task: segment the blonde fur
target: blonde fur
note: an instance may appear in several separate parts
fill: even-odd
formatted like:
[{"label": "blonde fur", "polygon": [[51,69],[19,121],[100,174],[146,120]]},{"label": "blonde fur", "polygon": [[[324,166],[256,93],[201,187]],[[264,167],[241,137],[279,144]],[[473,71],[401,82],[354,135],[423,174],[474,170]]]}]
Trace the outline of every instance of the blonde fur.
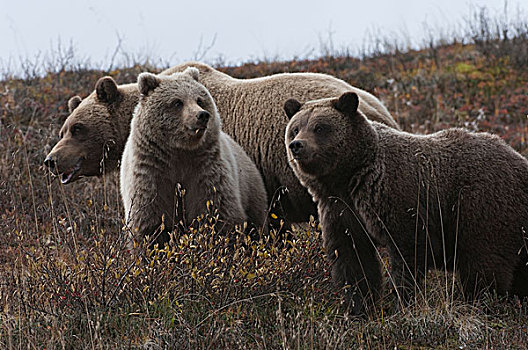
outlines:
[{"label": "blonde fur", "polygon": [[[267,199],[261,176],[253,163],[238,144],[221,131],[221,121],[214,102],[208,91],[197,81],[198,71],[191,69],[169,76],[158,76],[143,72],[138,79],[138,86],[143,95],[134,113],[131,125],[131,132],[124,150],[121,169],[121,190],[127,223],[139,237],[152,234],[165,218],[167,228],[181,221],[188,226],[193,219],[207,212],[207,202],[211,201],[218,210],[223,230],[231,230],[234,225],[249,221],[261,228],[265,223]],[[175,201],[179,185],[186,193],[181,204]],[[207,118],[205,122],[199,118],[205,114]]]}]

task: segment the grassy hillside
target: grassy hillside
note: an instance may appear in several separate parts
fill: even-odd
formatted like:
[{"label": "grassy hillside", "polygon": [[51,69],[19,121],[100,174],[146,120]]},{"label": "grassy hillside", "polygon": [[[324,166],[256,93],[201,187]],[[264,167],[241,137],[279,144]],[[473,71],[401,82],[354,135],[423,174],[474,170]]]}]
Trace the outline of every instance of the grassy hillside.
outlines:
[{"label": "grassy hillside", "polygon": [[[120,83],[135,82],[137,74],[145,70],[158,71],[165,67],[137,66],[108,72],[70,68],[56,70],[41,77],[28,73],[25,79],[4,79],[0,84],[0,346],[4,348],[272,348],[402,348],[525,348],[528,343],[528,301],[501,298],[487,293],[479,302],[465,303],[453,276],[439,272],[429,274],[425,286],[418,286],[415,304],[403,309],[394,309],[395,299],[388,284],[386,296],[376,312],[366,318],[352,318],[344,312],[340,296],[330,283],[319,231],[314,223],[295,230],[289,248],[278,248],[272,244],[248,241],[241,233],[221,238],[211,235],[209,217],[202,219],[198,229],[181,238],[165,251],[150,251],[140,259],[129,252],[122,242],[123,218],[115,173],[102,178],[84,179],[64,187],[42,167],[42,160],[58,139],[58,131],[67,114],[67,100],[75,94],[88,95],[99,77],[109,73]],[[397,50],[360,59],[349,57],[327,57],[316,60],[246,64],[239,67],[217,67],[234,77],[247,78],[282,72],[306,71],[332,74],[379,97],[405,131],[427,133],[453,126],[497,133],[522,154],[527,154],[528,102],[528,38],[525,30],[513,37],[477,35],[465,44],[433,45],[426,49],[402,52]]]}]

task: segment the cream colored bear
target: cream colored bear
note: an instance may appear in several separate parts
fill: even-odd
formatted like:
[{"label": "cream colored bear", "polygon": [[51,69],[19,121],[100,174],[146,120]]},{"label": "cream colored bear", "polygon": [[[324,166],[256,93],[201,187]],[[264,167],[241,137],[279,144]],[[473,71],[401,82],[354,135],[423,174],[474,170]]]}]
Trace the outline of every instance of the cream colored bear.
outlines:
[{"label": "cream colored bear", "polygon": [[[214,101],[207,89],[198,82],[200,72],[195,68],[188,68],[182,73],[177,73],[170,76],[158,76],[143,72],[138,79],[138,87],[142,96],[132,119],[131,132],[124,149],[121,170],[121,190],[127,223],[133,232],[138,232],[140,237],[154,234],[164,218],[165,226],[169,228],[181,221],[188,226],[193,219],[207,212],[207,202],[211,201],[217,209],[222,226],[220,230],[230,230],[236,225],[248,221],[263,228],[267,212],[267,198],[262,179],[256,167],[240,146],[221,130],[221,120]],[[182,203],[177,202],[178,185],[186,191]]]}]

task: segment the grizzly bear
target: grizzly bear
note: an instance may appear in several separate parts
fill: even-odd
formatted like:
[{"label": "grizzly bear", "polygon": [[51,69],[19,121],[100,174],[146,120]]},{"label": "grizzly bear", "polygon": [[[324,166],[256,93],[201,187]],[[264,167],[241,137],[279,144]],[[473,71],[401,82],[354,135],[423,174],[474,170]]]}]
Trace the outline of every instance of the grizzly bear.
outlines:
[{"label": "grizzly bear", "polygon": [[72,97],[68,103],[70,114],[64,123],[59,133],[60,139],[43,162],[55,175],[59,175],[63,184],[71,183],[84,176],[96,176],[116,169],[121,159],[125,143],[128,137],[130,129],[130,120],[139,99],[139,93],[136,84],[117,85],[111,77],[103,77],[97,81],[94,92],[83,100],[78,96]]},{"label": "grizzly bear", "polygon": [[[313,73],[284,73],[256,79],[237,79],[216,70],[205,64],[191,62],[168,69],[160,74],[169,75],[175,72],[180,72],[191,66],[198,68],[200,72],[200,81],[210,92],[216,102],[218,110],[223,119],[223,130],[239,143],[256,165],[264,179],[265,186],[270,197],[275,197],[279,189],[287,188],[287,192],[280,195],[280,208],[290,222],[299,222],[306,221],[310,215],[316,215],[315,206],[305,189],[301,186],[287,163],[282,151],[282,140],[287,121],[282,109],[286,98],[291,97],[304,101],[328,97],[336,97],[346,91],[355,91],[360,97],[359,109],[370,119],[384,123],[394,128],[398,126],[381,102],[372,95],[329,75]],[[123,126],[130,121],[134,104],[127,100],[116,104],[109,102],[101,103],[96,93],[88,97],[91,103],[84,108],[85,100],[69,118],[94,119],[93,123],[99,120],[112,121],[117,116],[122,119]],[[69,167],[60,166],[59,159],[69,164],[74,162],[65,160],[70,158],[79,159],[78,153],[83,152],[82,142],[97,143],[98,151],[97,156],[101,155],[103,149],[110,144],[118,148],[116,138],[107,136],[103,139],[82,141],[75,141],[73,135],[70,140],[63,141],[73,146],[66,156],[56,146],[47,159],[56,161],[58,172]],[[100,157],[89,164],[97,169],[102,162]],[[92,114],[93,104],[106,113]],[[81,170],[89,162],[85,159],[78,174],[89,175]],[[72,123],[68,119],[63,128],[66,132]],[[111,170],[113,164],[105,164],[105,171]],[[139,95],[135,92],[129,97],[138,99]],[[97,130],[93,131],[102,135],[108,135]],[[121,88],[115,88],[121,93]]]},{"label": "grizzly bear", "polygon": [[[198,82],[199,71],[192,67],[170,76],[159,76],[149,73],[141,73],[138,78],[138,88],[142,96],[132,119],[130,135],[125,145],[120,172],[121,191],[127,225],[141,237],[153,234],[162,223],[169,228],[181,221],[187,227],[195,218],[207,212],[210,202],[217,208],[220,222],[219,232],[229,231],[236,225],[247,221],[263,228],[267,212],[267,198],[262,179],[255,165],[237,143],[221,130],[221,121],[214,100],[206,88]],[[176,193],[186,191],[182,203],[178,203]],[[162,243],[168,237],[160,237]]]},{"label": "grizzly bear", "polygon": [[348,92],[337,98],[322,99],[305,103],[292,99],[285,102],[284,109],[290,119],[285,135],[288,161],[300,181],[309,191],[317,205],[326,251],[333,265],[332,272],[335,282],[351,291],[354,311],[358,312],[378,299],[382,282],[377,246],[387,246],[392,262],[391,278],[402,301],[409,301],[410,291],[417,287],[428,268],[456,271],[460,277],[464,292],[470,298],[489,286],[500,294],[515,293],[523,296],[528,295],[527,253],[528,197],[528,161],[496,136],[486,133],[471,133],[462,129],[450,129],[424,136],[410,134],[368,120],[358,108],[359,99],[356,93]]}]

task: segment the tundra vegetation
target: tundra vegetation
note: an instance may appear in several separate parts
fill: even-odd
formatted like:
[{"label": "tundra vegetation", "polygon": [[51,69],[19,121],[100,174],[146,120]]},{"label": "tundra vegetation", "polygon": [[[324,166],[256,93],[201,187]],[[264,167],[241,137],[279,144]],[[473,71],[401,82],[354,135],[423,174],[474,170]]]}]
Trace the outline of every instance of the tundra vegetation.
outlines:
[{"label": "tundra vegetation", "polygon": [[[22,75],[14,76],[4,70],[0,85],[0,342],[2,348],[272,348],[524,348],[528,342],[528,300],[499,297],[489,292],[475,302],[465,302],[459,282],[449,273],[431,272],[409,306],[396,308],[397,301],[390,285],[374,313],[358,319],[344,312],[342,294],[332,285],[319,231],[315,221],[294,228],[288,244],[275,243],[273,232],[262,241],[252,240],[241,231],[222,236],[213,234],[214,211],[200,218],[189,232],[174,237],[170,245],[162,249],[143,249],[141,255],[131,254],[123,238],[123,214],[116,174],[81,180],[71,185],[62,185],[41,165],[44,157],[57,140],[59,128],[67,115],[67,99],[78,94],[86,97],[101,76],[110,75],[119,83],[135,82],[140,71],[158,72],[167,67],[128,63],[121,68],[89,69],[66,50],[59,50],[51,62],[26,62]],[[331,74],[378,96],[405,131],[427,133],[454,126],[496,133],[523,155],[528,154],[528,22],[493,18],[482,9],[469,18],[464,32],[433,39],[411,50],[394,39],[377,38],[361,58],[328,49],[317,59],[254,62],[235,67],[220,65],[216,68],[241,79],[283,72],[309,71]],[[390,260],[385,259],[384,274],[391,274]]]}]

